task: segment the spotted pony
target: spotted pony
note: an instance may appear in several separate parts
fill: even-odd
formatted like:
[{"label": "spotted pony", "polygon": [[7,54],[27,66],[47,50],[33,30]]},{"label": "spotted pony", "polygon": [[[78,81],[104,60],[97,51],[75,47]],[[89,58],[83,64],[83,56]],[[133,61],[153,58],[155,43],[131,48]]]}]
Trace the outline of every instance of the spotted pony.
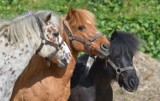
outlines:
[{"label": "spotted pony", "polygon": [[56,16],[52,13],[45,15],[45,19],[41,19],[41,17],[36,13],[39,13],[37,12],[30,11],[16,18],[11,21],[1,21],[0,24],[0,100],[3,101],[9,101],[10,98],[12,93],[15,82],[19,76],[23,71],[28,64],[30,60],[34,54],[38,54],[44,58],[51,62],[55,62],[61,67],[66,67],[69,62],[71,58],[71,54],[69,49],[65,42],[63,40],[61,36],[58,32],[59,25],[58,24],[58,20]]}]

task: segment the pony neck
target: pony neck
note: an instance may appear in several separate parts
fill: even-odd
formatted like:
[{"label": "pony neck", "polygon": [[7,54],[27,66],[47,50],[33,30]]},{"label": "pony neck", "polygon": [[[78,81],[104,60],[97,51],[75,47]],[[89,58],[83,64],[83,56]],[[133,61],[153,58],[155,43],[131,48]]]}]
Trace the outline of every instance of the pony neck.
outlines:
[{"label": "pony neck", "polygon": [[97,58],[92,67],[91,70],[92,73],[91,73],[94,78],[96,81],[96,83],[102,85],[103,84],[107,84],[105,83],[110,82],[114,79],[113,74],[114,70],[113,72],[112,69],[113,67],[109,65],[111,64],[106,63],[106,61],[102,59],[98,58]]},{"label": "pony neck", "polygon": [[[0,88],[3,88],[3,91],[0,92],[0,97],[1,101],[9,101],[10,98],[13,90],[14,85],[16,81],[20,75],[26,67],[29,62],[29,61],[34,54],[35,54],[36,48],[35,49],[36,41],[38,40],[32,40],[35,38],[32,38],[30,42],[29,39],[28,41],[29,37],[24,38],[24,40],[13,44],[11,40],[11,42],[7,39],[3,37],[1,37],[2,40],[6,40],[4,41],[6,42],[0,43],[0,47],[1,49],[3,48],[3,50],[0,50],[0,53],[4,53],[4,55],[7,54],[7,56],[1,56],[1,60],[0,67],[1,73],[4,75],[1,75],[0,80]],[[6,47],[4,47],[2,46],[5,46],[5,43],[8,43]],[[8,85],[5,85],[6,84]]]}]

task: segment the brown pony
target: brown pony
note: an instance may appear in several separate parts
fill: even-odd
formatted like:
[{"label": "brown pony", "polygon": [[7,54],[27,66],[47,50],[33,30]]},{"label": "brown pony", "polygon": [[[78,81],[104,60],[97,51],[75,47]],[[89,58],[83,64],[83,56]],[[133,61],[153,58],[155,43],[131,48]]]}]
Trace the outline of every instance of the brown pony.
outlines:
[{"label": "brown pony", "polygon": [[[92,13],[84,9],[76,9],[70,8],[69,12],[68,13],[65,17],[65,18],[61,20],[60,25],[60,32],[62,35],[65,41],[69,47],[72,53],[72,57],[71,61],[66,68],[61,68],[56,65],[57,64],[50,63],[50,65],[47,65],[47,62],[42,58],[37,55],[34,56],[31,60],[28,66],[16,82],[15,85],[14,90],[12,94],[11,101],[67,101],[68,98],[70,94],[70,79],[75,66],[77,57],[79,52],[85,52],[91,55],[97,55],[101,57],[102,57],[106,56],[107,46],[111,44],[109,42],[106,38],[106,37],[101,34],[100,33],[95,26],[95,21],[94,17]],[[42,12],[38,14],[44,14]]]}]

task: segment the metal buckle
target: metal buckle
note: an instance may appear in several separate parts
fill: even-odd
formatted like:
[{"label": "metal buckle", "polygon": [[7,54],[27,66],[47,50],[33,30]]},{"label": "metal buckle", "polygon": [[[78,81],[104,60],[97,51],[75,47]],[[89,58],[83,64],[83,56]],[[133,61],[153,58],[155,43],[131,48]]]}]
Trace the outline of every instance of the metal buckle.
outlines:
[{"label": "metal buckle", "polygon": [[121,70],[118,68],[117,67],[116,72],[118,75],[121,73]]}]

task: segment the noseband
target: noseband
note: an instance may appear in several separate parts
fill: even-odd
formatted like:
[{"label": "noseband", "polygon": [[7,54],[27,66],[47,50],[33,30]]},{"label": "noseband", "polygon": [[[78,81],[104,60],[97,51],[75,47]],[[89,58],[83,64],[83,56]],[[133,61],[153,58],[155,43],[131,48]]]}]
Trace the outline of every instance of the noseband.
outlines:
[{"label": "noseband", "polygon": [[[41,43],[39,47],[36,51],[36,55],[37,54],[40,52],[44,45],[48,45],[52,46],[56,48],[56,51],[51,53],[51,54],[44,58],[48,61],[52,61],[51,60],[56,54],[59,50],[61,46],[64,42],[64,40],[61,40],[63,41],[59,44],[56,44],[52,42],[47,40],[44,36],[45,35],[41,33],[40,37],[41,39]],[[57,32],[56,31],[56,33],[57,33]]]},{"label": "noseband", "polygon": [[91,44],[93,42],[100,37],[104,35],[100,33],[99,33],[94,36],[92,36],[92,37],[88,39],[79,37],[73,35],[70,29],[70,28],[67,27],[67,24],[69,26],[65,20],[63,22],[64,28],[69,38],[70,42],[72,48],[75,49],[73,44],[72,41],[76,40],[77,41],[85,44],[86,47],[84,48],[88,51],[86,52],[90,52]]},{"label": "noseband", "polygon": [[118,67],[108,58],[106,61],[111,65],[116,72],[116,80],[119,81],[119,76],[122,72],[130,70],[134,70],[134,67],[132,66],[122,68]]}]

